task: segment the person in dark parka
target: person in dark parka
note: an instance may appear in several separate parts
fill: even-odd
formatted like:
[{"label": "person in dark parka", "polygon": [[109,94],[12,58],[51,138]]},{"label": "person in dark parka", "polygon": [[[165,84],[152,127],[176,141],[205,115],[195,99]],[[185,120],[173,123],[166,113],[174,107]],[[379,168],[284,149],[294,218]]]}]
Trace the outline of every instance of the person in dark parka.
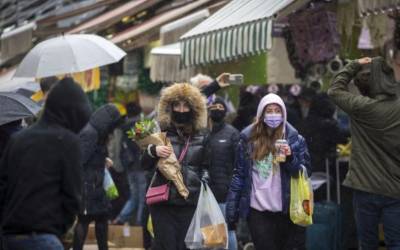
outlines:
[{"label": "person in dark parka", "polygon": [[[210,178],[209,185],[223,213],[225,213],[226,199],[232,177],[234,166],[235,152],[239,139],[239,131],[229,124],[224,121],[227,111],[227,107],[224,101],[221,97],[217,97],[213,103],[208,106],[209,116],[209,127],[211,131],[209,139],[209,145],[211,149],[211,161],[209,170]],[[228,250],[237,250],[237,244],[235,232],[232,229],[228,234],[229,239]]]},{"label": "person in dark parka", "polygon": [[346,143],[347,140],[345,134],[340,129],[337,121],[334,117],[334,115],[336,108],[335,104],[331,101],[326,93],[320,93],[314,97],[311,103],[308,116],[304,122],[304,126],[300,132],[303,134],[308,144],[313,168],[313,172],[325,172],[325,159],[328,158],[333,160],[336,156],[336,145],[340,143]]},{"label": "person in dark parka", "polygon": [[106,104],[95,111],[91,117],[89,122],[80,133],[82,156],[83,154],[83,191],[82,208],[80,212],[74,238],[74,250],[82,249],[87,233],[88,227],[90,222],[95,221],[95,227],[97,243],[100,250],[108,249],[107,243],[108,215],[110,204],[105,192],[103,185],[107,153],[107,142],[110,135],[120,122],[120,113],[114,104]]},{"label": "person in dark parka", "polygon": [[7,245],[8,249],[43,249],[59,250],[64,249],[59,239],[73,223],[79,209],[81,194],[81,155],[78,133],[85,125],[89,119],[91,111],[88,100],[81,88],[70,78],[65,78],[58,83],[48,97],[42,117],[30,127],[12,136],[2,158],[0,165],[0,200],[1,222],[3,233],[3,243]]},{"label": "person in dark parka", "polygon": [[2,157],[3,151],[4,151],[9,140],[12,135],[13,134],[21,130],[22,128],[22,120],[16,120],[0,126],[0,158]]},{"label": "person in dark parka", "polygon": [[[166,201],[150,205],[149,208],[152,219],[154,231],[154,243],[152,247],[153,250],[182,250],[186,249],[184,240],[195,211],[201,187],[201,182],[208,182],[209,151],[207,145],[207,133],[204,129],[207,124],[207,115],[206,102],[205,98],[199,89],[186,83],[180,84],[176,83],[162,91],[160,101],[158,107],[158,115],[157,119],[160,125],[161,131],[166,132],[167,138],[171,141],[172,147],[149,145],[142,158],[142,166],[147,169],[155,169],[157,161],[161,158],[165,158],[173,153],[179,158],[182,154],[181,168],[184,183],[189,191],[189,195],[186,200],[177,192],[175,185],[170,185],[169,199]],[[150,186],[155,187],[166,184],[168,182],[157,169],[154,176],[154,181],[151,182]],[[187,144],[187,150],[184,149]]]}]

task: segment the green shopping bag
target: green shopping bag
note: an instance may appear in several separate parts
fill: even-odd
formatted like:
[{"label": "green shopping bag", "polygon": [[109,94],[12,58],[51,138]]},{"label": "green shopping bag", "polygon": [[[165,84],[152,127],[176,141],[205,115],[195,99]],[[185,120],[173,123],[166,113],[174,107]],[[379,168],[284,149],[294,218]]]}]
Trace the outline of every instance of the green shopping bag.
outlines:
[{"label": "green shopping bag", "polygon": [[111,200],[115,199],[119,197],[119,194],[116,186],[114,182],[108,169],[106,168],[105,167],[105,172],[103,184],[103,187],[106,193],[107,198],[108,198]]}]

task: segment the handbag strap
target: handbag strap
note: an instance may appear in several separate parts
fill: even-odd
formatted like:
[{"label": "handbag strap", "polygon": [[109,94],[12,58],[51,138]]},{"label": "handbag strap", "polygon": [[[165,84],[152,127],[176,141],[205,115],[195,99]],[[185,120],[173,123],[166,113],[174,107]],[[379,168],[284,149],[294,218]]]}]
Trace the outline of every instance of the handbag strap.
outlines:
[{"label": "handbag strap", "polygon": [[[181,163],[185,156],[188,150],[190,142],[190,137],[188,137],[188,139],[186,141],[184,148],[181,153],[178,160],[179,162],[180,163]],[[153,181],[154,182],[157,175],[157,169],[156,169],[154,174],[153,175],[151,180],[150,183],[149,187],[151,187],[153,185]],[[167,184],[169,184],[170,181],[169,180]]]},{"label": "handbag strap", "polygon": [[178,160],[180,164],[182,162],[188,150],[189,145],[190,141],[190,137],[188,137],[185,144],[184,148],[181,153]]}]

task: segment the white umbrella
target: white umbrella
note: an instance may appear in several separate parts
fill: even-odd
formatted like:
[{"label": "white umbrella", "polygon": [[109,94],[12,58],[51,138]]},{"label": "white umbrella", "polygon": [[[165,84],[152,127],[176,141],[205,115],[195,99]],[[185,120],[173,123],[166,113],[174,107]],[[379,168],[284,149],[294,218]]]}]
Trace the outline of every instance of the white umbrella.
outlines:
[{"label": "white umbrella", "polygon": [[44,41],[38,44],[27,54],[18,67],[14,77],[33,77],[40,78],[84,71],[109,64],[117,62],[123,58],[126,54],[125,52],[111,42],[97,35],[79,34],[65,35]]}]

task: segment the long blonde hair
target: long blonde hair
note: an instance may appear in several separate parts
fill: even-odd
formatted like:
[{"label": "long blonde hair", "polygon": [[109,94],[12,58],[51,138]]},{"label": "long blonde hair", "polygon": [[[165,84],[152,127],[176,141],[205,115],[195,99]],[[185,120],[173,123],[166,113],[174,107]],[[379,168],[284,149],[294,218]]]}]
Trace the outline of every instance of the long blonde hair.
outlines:
[{"label": "long blonde hair", "polygon": [[284,132],[283,134],[283,129],[284,123],[282,123],[275,129],[267,127],[262,119],[258,119],[255,123],[250,136],[250,140],[253,144],[252,159],[259,161],[263,159],[271,153],[275,155],[275,144],[276,140],[283,138]]}]

